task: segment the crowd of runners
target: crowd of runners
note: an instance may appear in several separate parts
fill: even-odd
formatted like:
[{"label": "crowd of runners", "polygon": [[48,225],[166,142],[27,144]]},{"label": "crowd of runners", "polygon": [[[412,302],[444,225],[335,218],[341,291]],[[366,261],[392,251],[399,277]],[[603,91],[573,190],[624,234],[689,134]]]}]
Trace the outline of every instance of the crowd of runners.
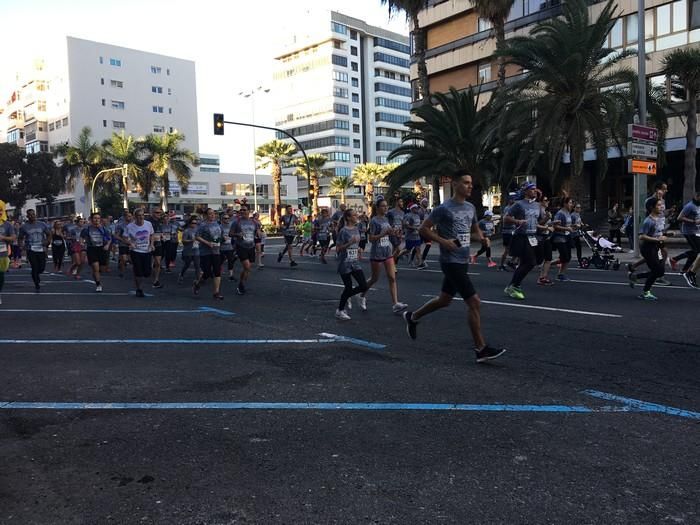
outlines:
[{"label": "crowd of runners", "polygon": [[[367,310],[367,292],[385,275],[394,314],[403,314],[410,337],[416,338],[419,319],[449,304],[457,293],[464,299],[478,362],[500,356],[505,350],[487,345],[480,328],[479,298],[466,270],[484,255],[486,267],[512,273],[504,292],[509,298],[524,301],[523,282],[536,267],[540,268],[534,283],[543,286],[569,281],[568,272],[574,250],[580,264],[582,260],[581,236],[588,227],[581,221],[581,205],[568,195],[553,202],[529,181],[516,193],[510,194],[499,224],[504,252],[496,259],[490,245],[497,229],[493,213],[487,209],[479,221],[475,207],[468,201],[472,191],[472,180],[468,173],[458,172],[452,176],[452,197],[431,211],[426,198],[406,205],[398,196],[390,204],[383,196],[376,199],[369,214],[341,206],[332,216],[327,208],[320,211],[319,217],[299,217],[289,205],[280,221],[285,245],[276,257],[280,265],[286,255],[290,267],[298,265],[294,256],[318,256],[322,264],[335,263],[344,287],[334,317],[348,322],[354,296],[358,309]],[[34,210],[28,210],[24,224],[8,221],[0,200],[0,292],[9,267],[20,267],[24,251],[36,292],[41,292],[41,277],[50,251],[54,272],[64,272],[73,279],[81,279],[85,268],[89,268],[97,294],[103,291],[102,275],[111,271],[110,259],[117,259],[116,270],[122,278],[130,265],[137,297],[145,297],[144,287],[162,288],[161,274],[174,272],[178,252],[182,259],[177,282],[190,282],[195,296],[210,282],[212,298],[222,301],[221,276],[236,282],[235,293],[244,296],[253,265],[262,270],[266,235],[259,217],[246,204],[222,213],[212,209],[177,220],[160,209],[125,211],[117,221],[93,212],[87,220],[82,218],[48,224],[37,219]],[[656,281],[664,276],[667,260],[674,271],[680,270],[689,286],[697,288],[696,273],[700,264],[700,193],[684,205],[678,216],[680,231],[688,243],[688,251],[669,259],[666,246],[665,201],[666,185],[660,182],[646,202],[647,216],[641,227],[639,239],[643,259],[627,266],[630,286],[643,280],[642,300],[657,300],[651,290]],[[438,296],[412,312],[399,298],[397,283],[398,263],[404,258],[418,270],[427,268],[426,258],[433,244],[438,244],[443,283]],[[367,280],[360,261],[368,259],[371,274]],[[471,242],[479,242],[479,248],[471,249]],[[647,271],[637,271],[643,264]]]}]

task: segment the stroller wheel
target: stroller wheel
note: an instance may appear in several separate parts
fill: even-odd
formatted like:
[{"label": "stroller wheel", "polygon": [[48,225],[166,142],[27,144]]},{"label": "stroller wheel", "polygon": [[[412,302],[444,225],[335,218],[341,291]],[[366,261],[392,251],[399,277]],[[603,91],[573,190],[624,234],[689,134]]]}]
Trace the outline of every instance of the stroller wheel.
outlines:
[{"label": "stroller wheel", "polygon": [[590,262],[589,258],[585,257],[583,257],[580,262],[580,267],[584,269],[585,269],[589,268],[590,264]]}]

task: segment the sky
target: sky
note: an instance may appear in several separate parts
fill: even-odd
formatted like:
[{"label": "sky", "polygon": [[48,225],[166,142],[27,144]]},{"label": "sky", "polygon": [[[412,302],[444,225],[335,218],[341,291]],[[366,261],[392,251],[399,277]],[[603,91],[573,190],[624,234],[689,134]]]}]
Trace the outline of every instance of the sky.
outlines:
[{"label": "sky", "polygon": [[[3,21],[3,51],[0,55],[0,96],[5,97],[12,89],[14,75],[37,58],[45,58],[47,66],[65,60],[65,36],[72,36],[192,60],[196,62],[200,153],[220,154],[223,172],[250,172],[253,168],[253,137],[250,128],[226,129],[226,139],[215,138],[211,132],[213,112],[224,113],[227,120],[249,121],[254,114],[257,124],[274,125],[271,109],[274,93],[257,95],[254,108],[250,98],[239,97],[240,92],[271,85],[275,54],[281,47],[285,35],[299,29],[311,19],[311,15],[330,9],[364,20],[370,24],[404,34],[409,33],[404,17],[400,15],[390,19],[387,8],[377,0],[218,0],[0,0],[0,17]],[[258,130],[256,145],[271,137]]]}]

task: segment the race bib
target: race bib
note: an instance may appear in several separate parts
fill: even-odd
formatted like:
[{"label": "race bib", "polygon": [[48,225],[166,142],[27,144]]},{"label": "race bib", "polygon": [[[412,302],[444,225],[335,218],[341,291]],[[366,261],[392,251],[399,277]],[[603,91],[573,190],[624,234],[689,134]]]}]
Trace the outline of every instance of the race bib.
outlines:
[{"label": "race bib", "polygon": [[347,249],[347,259],[345,259],[349,262],[357,261],[358,259],[358,251],[357,247],[352,249]]},{"label": "race bib", "polygon": [[470,234],[458,233],[457,238],[462,247],[466,247],[470,246]]},{"label": "race bib", "polygon": [[528,241],[530,245],[534,247],[538,245],[538,241],[536,237],[534,236],[528,236]]},{"label": "race bib", "polygon": [[244,232],[243,235],[243,239],[244,241],[249,243],[254,241],[254,234],[249,232]]},{"label": "race bib", "polygon": [[171,235],[169,233],[165,233],[161,235],[163,236],[162,237],[163,241],[169,241],[171,239]]},{"label": "race bib", "polygon": [[0,254],[3,254],[8,253],[8,249],[6,244],[4,242],[0,242]]},{"label": "race bib", "polygon": [[193,249],[199,249],[199,242],[197,241],[193,241],[192,246]]},{"label": "race bib", "polygon": [[44,252],[44,248],[42,244],[33,244],[30,246],[30,250],[34,252]]},{"label": "race bib", "polygon": [[392,246],[388,237],[384,236],[385,237],[380,238],[380,246],[387,247]]},{"label": "race bib", "polygon": [[64,243],[62,242],[64,241],[58,240],[54,240],[53,243],[54,246],[59,246]]},{"label": "race bib", "polygon": [[663,253],[661,249],[660,248],[657,252],[657,255],[659,260],[663,260],[664,256],[663,257]]}]

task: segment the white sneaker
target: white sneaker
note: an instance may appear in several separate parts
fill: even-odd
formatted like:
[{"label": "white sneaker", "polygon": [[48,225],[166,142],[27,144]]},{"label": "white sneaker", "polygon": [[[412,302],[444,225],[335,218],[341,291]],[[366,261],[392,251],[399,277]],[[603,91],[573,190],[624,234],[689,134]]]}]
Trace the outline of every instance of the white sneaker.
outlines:
[{"label": "white sneaker", "polygon": [[351,320],[351,318],[344,310],[340,310],[336,309],[335,315],[336,319],[342,320],[344,321]]},{"label": "white sneaker", "polygon": [[392,309],[393,313],[399,313],[405,310],[406,310],[408,305],[400,302],[398,302],[393,305]]},{"label": "white sneaker", "polygon": [[98,293],[103,291],[102,285],[97,285],[95,291],[98,292]]},{"label": "white sneaker", "polygon": [[367,298],[360,295],[357,296],[357,301],[359,306],[362,311],[367,311],[366,299]]},{"label": "white sneaker", "polygon": [[352,303],[351,299],[352,298],[348,299],[346,303],[346,308],[344,309],[348,311],[352,310]]}]

